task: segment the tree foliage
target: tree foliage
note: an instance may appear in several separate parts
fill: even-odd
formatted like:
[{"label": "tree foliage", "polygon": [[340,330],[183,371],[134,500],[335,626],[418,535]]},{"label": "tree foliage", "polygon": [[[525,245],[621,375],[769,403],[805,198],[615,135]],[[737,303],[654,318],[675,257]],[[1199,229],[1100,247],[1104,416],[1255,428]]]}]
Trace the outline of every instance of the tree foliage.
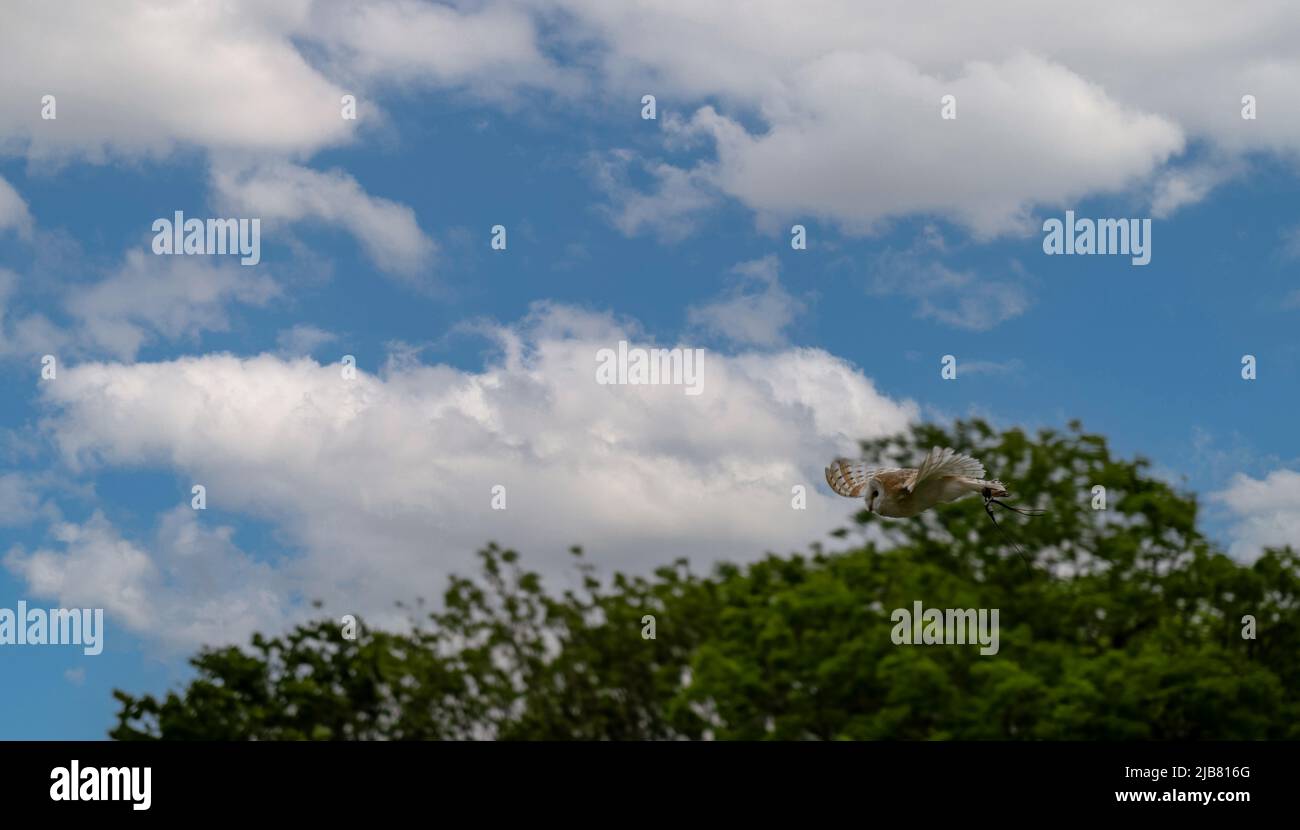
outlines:
[{"label": "tree foliage", "polygon": [[[1048,509],[1043,518],[1004,520],[1033,564],[1027,564],[988,520],[978,499],[961,500],[909,521],[881,520],[863,510],[853,528],[836,531],[848,550],[766,558],[748,565],[719,564],[709,575],[695,574],[682,559],[645,577],[616,574],[606,581],[575,548],[581,589],[551,594],[513,551],[490,545],[480,553],[481,573],[475,578],[453,577],[437,610],[419,608],[413,630],[399,633],[367,628],[348,641],[332,619],[299,626],[281,637],[256,636],[249,648],[206,649],[191,660],[197,675],[181,693],[136,697],[121,691],[115,739],[1120,739],[1300,739],[1300,562],[1291,548],[1270,551],[1248,566],[1231,559],[1196,529],[1197,500],[1148,474],[1146,461],[1112,458],[1104,438],[1081,430],[997,433],[982,421],[963,421],[946,430],[923,424],[909,434],[863,444],[868,457],[889,464],[913,464],[933,445],[968,451],[1011,487],[1018,504]],[[919,600],[927,607],[1000,609],[1000,651],[986,657],[972,646],[898,646],[891,639],[891,611]],[[1093,485],[1106,487],[1107,510],[1092,509]],[[1257,619],[1257,639],[1241,636],[1245,614]],[[656,638],[644,640],[642,618],[655,616]]]}]

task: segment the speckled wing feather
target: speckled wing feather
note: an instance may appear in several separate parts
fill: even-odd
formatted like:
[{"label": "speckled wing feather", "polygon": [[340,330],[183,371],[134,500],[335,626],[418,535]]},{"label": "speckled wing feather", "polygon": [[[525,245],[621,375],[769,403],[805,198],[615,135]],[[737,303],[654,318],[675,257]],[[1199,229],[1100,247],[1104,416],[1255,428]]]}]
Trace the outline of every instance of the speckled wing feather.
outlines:
[{"label": "speckled wing feather", "polygon": [[868,478],[870,477],[871,471],[864,461],[855,461],[841,458],[835,460],[825,470],[826,482],[839,495],[852,498],[858,498],[864,495]]},{"label": "speckled wing feather", "polygon": [[958,453],[951,448],[933,447],[915,473],[904,486],[906,491],[911,492],[920,484],[929,480],[944,477],[960,477],[978,479],[984,479],[985,470],[981,462],[966,455]]}]

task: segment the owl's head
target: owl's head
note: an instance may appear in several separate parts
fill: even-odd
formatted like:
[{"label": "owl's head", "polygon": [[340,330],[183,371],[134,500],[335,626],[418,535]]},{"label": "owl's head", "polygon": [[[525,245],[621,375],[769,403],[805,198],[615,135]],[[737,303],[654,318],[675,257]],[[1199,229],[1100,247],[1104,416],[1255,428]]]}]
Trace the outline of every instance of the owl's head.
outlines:
[{"label": "owl's head", "polygon": [[878,507],[883,495],[883,487],[880,481],[873,476],[867,479],[865,491],[865,498],[868,511],[874,513]]}]

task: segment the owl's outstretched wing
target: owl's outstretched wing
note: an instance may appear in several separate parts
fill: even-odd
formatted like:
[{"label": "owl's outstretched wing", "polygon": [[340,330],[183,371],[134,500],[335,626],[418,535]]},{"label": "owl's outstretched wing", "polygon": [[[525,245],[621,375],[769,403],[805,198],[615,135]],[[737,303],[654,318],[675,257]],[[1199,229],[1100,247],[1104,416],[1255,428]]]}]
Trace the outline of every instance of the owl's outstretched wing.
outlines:
[{"label": "owl's outstretched wing", "polygon": [[967,455],[957,453],[954,449],[934,447],[929,453],[915,472],[903,486],[908,493],[914,491],[917,486],[931,479],[952,476],[979,479],[984,479],[985,471],[983,464]]},{"label": "owl's outstretched wing", "polygon": [[864,461],[855,461],[841,458],[835,460],[825,470],[826,482],[839,495],[852,498],[859,498],[865,494],[867,481],[871,474],[871,470]]}]

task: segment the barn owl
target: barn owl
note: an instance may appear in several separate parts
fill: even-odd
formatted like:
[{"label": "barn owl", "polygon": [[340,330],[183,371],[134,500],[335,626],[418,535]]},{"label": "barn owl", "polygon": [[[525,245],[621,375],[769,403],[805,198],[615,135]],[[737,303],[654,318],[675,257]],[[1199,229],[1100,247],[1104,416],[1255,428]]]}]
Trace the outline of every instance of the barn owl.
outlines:
[{"label": "barn owl", "polygon": [[918,468],[895,468],[871,469],[865,462],[838,459],[825,469],[826,481],[837,494],[847,497],[865,499],[868,510],[884,517],[910,518],[940,503],[952,501],[970,494],[982,494],[988,499],[1006,496],[1009,491],[997,480],[984,480],[985,470],[979,461],[948,448],[934,447]]},{"label": "barn owl", "polygon": [[[918,468],[872,468],[862,461],[838,459],[825,469],[826,481],[837,494],[852,498],[864,498],[868,511],[890,518],[909,518],[939,504],[956,500],[971,494],[980,494],[984,499],[984,507],[994,525],[1003,530],[994,517],[991,506],[995,504],[1023,515],[1040,515],[1042,511],[1026,510],[1008,505],[997,499],[1008,496],[1007,488],[998,480],[985,480],[985,470],[981,462],[950,448],[933,447]],[[1023,552],[1012,540],[1017,550],[1024,558]]]}]

